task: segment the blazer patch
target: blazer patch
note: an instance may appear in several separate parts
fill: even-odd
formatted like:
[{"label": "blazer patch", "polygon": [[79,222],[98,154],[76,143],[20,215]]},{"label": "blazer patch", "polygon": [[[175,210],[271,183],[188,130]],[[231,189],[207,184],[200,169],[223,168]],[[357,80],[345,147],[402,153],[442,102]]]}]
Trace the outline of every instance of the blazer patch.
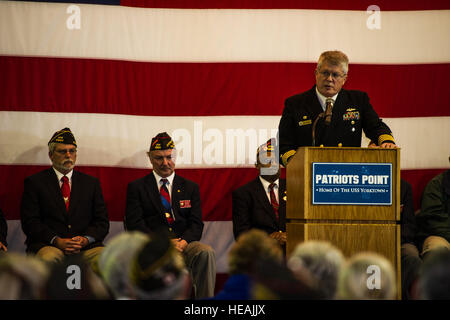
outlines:
[{"label": "blazer patch", "polygon": [[180,200],[180,208],[191,208],[191,200]]}]

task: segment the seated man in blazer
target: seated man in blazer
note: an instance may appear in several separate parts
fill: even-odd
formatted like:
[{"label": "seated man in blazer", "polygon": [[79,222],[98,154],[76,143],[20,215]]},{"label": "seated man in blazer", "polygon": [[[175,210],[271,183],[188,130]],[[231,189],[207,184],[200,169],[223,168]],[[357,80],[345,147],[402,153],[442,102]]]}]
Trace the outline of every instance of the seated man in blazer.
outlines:
[{"label": "seated man in blazer", "polygon": [[286,228],[285,224],[286,208],[286,183],[285,179],[280,179],[280,169],[278,156],[275,151],[275,139],[271,139],[266,143],[259,147],[257,151],[257,161],[255,165],[259,172],[258,177],[252,181],[237,189],[232,194],[232,208],[233,230],[236,239],[242,233],[253,228],[260,229],[268,233],[270,237],[276,239],[284,248],[286,241]]},{"label": "seated man in blazer", "polygon": [[197,184],[180,176],[175,173],[175,145],[168,133],[164,132],[154,137],[151,142],[150,150],[147,154],[154,170],[145,176],[130,183],[127,189],[125,224],[127,230],[135,230],[147,233],[169,233],[173,244],[183,255],[187,267],[191,274],[195,297],[200,298],[212,297],[214,293],[216,270],[215,252],[210,246],[200,243],[203,229],[202,213],[199,188]]},{"label": "seated man in blazer", "polygon": [[77,156],[77,144],[70,128],[64,128],[53,135],[48,144],[49,150],[49,157],[52,162],[52,167],[35,174],[25,179],[21,205],[21,218],[22,228],[26,236],[27,252],[35,253],[39,257],[47,261],[55,262],[60,261],[66,255],[82,253],[86,259],[93,263],[100,253],[103,246],[102,242],[109,231],[109,220],[101,189],[99,180],[86,174],[73,170]]}]

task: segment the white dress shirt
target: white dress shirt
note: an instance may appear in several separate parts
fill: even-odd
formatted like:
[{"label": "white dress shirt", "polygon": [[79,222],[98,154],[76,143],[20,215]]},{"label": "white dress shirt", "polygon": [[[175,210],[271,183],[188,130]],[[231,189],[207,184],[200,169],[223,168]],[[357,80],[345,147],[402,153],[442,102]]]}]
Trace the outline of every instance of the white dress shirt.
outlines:
[{"label": "white dress shirt", "polygon": [[[65,174],[63,174],[53,167],[52,167],[55,172],[56,173],[60,188],[62,187],[62,182],[61,180],[64,175]],[[73,170],[70,171],[70,172],[65,175],[69,180],[69,184],[71,188],[72,186],[72,178]]]},{"label": "white dress shirt", "polygon": [[[166,187],[167,187],[169,193],[170,199],[172,199],[172,195],[173,181],[175,175],[175,171],[173,171],[173,173],[169,176],[165,178],[166,179],[169,181],[166,183]],[[160,176],[154,170],[152,171],[156,180],[158,188],[158,191],[160,191],[160,189],[163,185],[162,179],[165,179]],[[173,207],[172,209],[172,217],[175,221],[175,216],[173,213]]]},{"label": "white dress shirt", "polygon": [[[65,175],[63,174],[53,167],[52,167],[55,172],[56,173],[60,188],[62,187],[62,177],[65,176],[67,177],[69,181],[70,189],[72,189],[72,178],[73,170],[72,170],[68,173]],[[95,240],[93,237],[89,236],[83,236],[86,237],[88,240],[89,244],[95,242]],[[53,244],[56,237],[56,236],[52,238],[51,243]]]},{"label": "white dress shirt", "polygon": [[[259,177],[269,201],[271,204],[270,191],[270,184],[272,184],[260,176]],[[278,195],[279,185],[279,179],[278,179],[273,182],[274,184],[274,192],[277,202],[279,203]]]},{"label": "white dress shirt", "polygon": [[[316,94],[322,107],[323,111],[326,111],[326,99],[328,99],[328,97],[326,97],[319,92],[316,85]],[[330,98],[333,100],[333,104],[335,102],[339,93]]]}]

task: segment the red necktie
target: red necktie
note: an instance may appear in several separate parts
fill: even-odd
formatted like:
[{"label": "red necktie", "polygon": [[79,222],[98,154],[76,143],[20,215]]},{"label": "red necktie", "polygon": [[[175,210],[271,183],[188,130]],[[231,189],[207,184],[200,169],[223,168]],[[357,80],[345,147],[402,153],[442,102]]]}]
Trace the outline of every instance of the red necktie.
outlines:
[{"label": "red necktie", "polygon": [[70,191],[70,187],[69,180],[67,176],[63,176],[61,179],[62,183],[61,189],[64,200],[66,207],[67,211],[69,211],[69,207]]},{"label": "red necktie", "polygon": [[168,182],[168,180],[166,179],[162,179],[160,180],[164,183],[163,184],[160,189],[161,200],[163,205],[165,209],[165,216],[170,226],[171,225],[172,225],[174,220],[172,216],[171,209],[171,202],[170,195],[166,186]]},{"label": "red necktie", "polygon": [[279,210],[279,205],[276,198],[274,191],[274,188],[275,184],[273,183],[272,182],[269,186],[270,194],[270,198],[272,206],[274,210],[277,221],[279,219],[279,215],[278,208]]}]

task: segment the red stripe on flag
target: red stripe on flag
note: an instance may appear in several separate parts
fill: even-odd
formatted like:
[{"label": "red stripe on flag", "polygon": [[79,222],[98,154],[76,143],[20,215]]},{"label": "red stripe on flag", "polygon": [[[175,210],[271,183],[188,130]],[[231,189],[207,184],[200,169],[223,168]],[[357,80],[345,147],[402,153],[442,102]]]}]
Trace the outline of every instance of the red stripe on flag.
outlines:
[{"label": "red stripe on flag", "polygon": [[[13,57],[2,56],[0,60],[0,69],[3,75],[0,79],[0,110],[56,112],[107,113],[137,115],[168,116],[276,115],[281,115],[285,98],[313,87],[315,63],[159,63],[85,59]],[[446,82],[442,81],[450,72],[450,64],[394,65],[350,64],[349,76],[345,88],[367,91],[373,106],[381,117],[421,117],[450,115],[450,102],[441,96],[447,89]]]},{"label": "red stripe on flag", "polygon": [[[250,168],[227,168],[223,169],[177,169],[176,173],[199,184],[200,189],[204,221],[226,221],[231,220],[231,192],[238,187],[256,177],[257,173],[256,169]],[[110,221],[122,221],[125,212],[126,196],[126,190],[129,182],[142,177],[151,172],[151,169],[137,169],[110,167],[76,167],[77,170],[96,177],[100,180],[105,201],[108,209]],[[0,205],[7,219],[20,219],[20,203],[23,190],[23,182],[25,178],[49,167],[44,166],[0,165],[0,181],[9,181],[0,185]]]},{"label": "red stripe on flag", "polygon": [[310,0],[228,0],[188,0],[121,0],[121,5],[137,7],[158,8],[174,8],[213,9],[314,9],[337,10],[365,10],[371,5],[375,4],[385,11],[410,10],[430,10],[449,9],[450,7],[448,0],[435,0],[431,1],[415,0],[379,0],[375,1],[369,0],[343,0],[339,1],[327,0],[316,1]]},{"label": "red stripe on flag", "polygon": [[[221,168],[219,169],[177,169],[176,173],[199,184],[204,221],[227,221],[231,220],[232,201],[231,197],[232,191],[255,178],[258,174],[255,168]],[[122,221],[125,212],[126,196],[126,189],[129,182],[142,177],[149,173],[151,169],[137,169],[110,167],[79,167],[75,169],[99,178],[111,221]],[[0,181],[8,182],[0,184],[0,205],[7,219],[20,219],[20,202],[23,190],[23,181],[27,177],[48,167],[42,166],[0,165]],[[412,184],[415,209],[419,208],[421,195],[426,184],[435,176],[446,169],[428,169],[426,170],[405,170],[401,171],[401,178]],[[284,168],[281,176],[285,176]]]}]

